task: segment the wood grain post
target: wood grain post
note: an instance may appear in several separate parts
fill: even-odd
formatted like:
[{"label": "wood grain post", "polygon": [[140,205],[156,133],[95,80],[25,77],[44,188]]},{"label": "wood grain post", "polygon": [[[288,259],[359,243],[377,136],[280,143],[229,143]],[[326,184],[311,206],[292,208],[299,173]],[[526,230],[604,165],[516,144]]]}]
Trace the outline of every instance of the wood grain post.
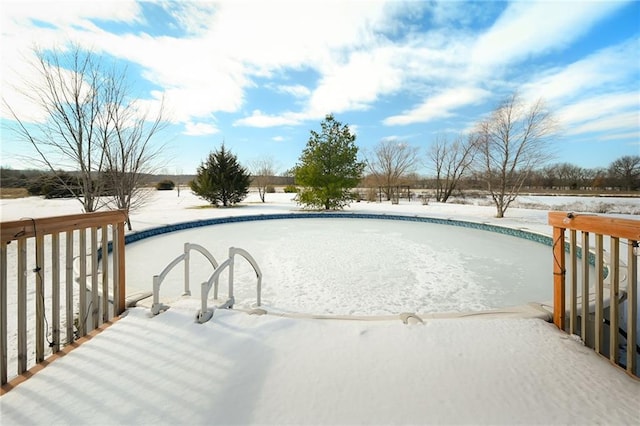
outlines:
[{"label": "wood grain post", "polygon": [[553,316],[554,324],[563,331],[565,326],[565,253],[564,249],[565,235],[564,228],[554,227],[553,232],[553,253],[554,261],[553,270],[554,292],[554,301]]}]

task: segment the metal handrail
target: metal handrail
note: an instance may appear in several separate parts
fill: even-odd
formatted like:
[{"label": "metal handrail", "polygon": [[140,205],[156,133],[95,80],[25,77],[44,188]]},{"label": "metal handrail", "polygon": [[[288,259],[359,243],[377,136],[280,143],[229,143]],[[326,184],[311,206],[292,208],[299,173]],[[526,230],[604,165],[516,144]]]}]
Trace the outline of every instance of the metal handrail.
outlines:
[{"label": "metal handrail", "polygon": [[222,263],[214,272],[209,279],[201,284],[201,308],[198,312],[197,317],[197,322],[202,323],[209,321],[212,317],[216,308],[209,309],[208,304],[208,295],[213,285],[214,287],[214,299],[217,300],[218,292],[218,286],[219,276],[225,268],[229,267],[228,281],[229,285],[228,290],[228,298],[225,303],[217,307],[218,309],[225,308],[232,308],[235,302],[234,293],[234,269],[235,263],[234,258],[236,254],[243,256],[251,265],[256,273],[257,281],[257,306],[261,306],[261,297],[262,273],[255,259],[245,250],[240,248],[229,247],[229,258]]},{"label": "metal handrail", "polygon": [[165,278],[172,269],[184,260],[184,291],[183,295],[191,295],[190,286],[190,251],[193,250],[197,251],[203,255],[209,262],[215,271],[219,267],[218,263],[207,249],[200,245],[187,242],[184,245],[184,252],[167,265],[159,275],[153,275],[153,301],[151,309],[151,314],[156,315],[162,311],[168,309],[168,306],[161,303],[160,300],[160,287]]}]

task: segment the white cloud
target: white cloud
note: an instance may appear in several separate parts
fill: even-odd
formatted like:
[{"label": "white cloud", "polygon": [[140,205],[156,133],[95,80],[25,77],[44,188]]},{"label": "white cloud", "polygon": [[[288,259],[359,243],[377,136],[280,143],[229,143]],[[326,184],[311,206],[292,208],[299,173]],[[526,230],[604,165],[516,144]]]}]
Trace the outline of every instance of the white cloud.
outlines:
[{"label": "white cloud", "polygon": [[276,137],[272,137],[272,140],[277,142],[281,142],[285,140],[285,138],[281,136],[274,136]]},{"label": "white cloud", "polygon": [[[622,92],[590,97],[580,101],[568,105],[558,110],[557,114],[559,119],[566,125],[573,125],[590,121],[600,118],[633,111],[640,115],[640,95],[637,93]],[[635,122],[636,127],[640,125],[638,121]]]},{"label": "white cloud", "polygon": [[478,38],[472,53],[471,64],[484,70],[517,62],[552,51],[559,51],[590,29],[597,21],[624,5],[624,2],[594,1],[581,2],[540,0],[538,1],[518,1],[511,3],[490,29]]},{"label": "white cloud", "polygon": [[551,69],[536,77],[523,86],[523,97],[530,99],[541,97],[550,103],[563,101],[575,97],[582,97],[586,93],[610,92],[613,87],[614,91],[622,83],[635,81],[640,70],[640,62],[637,55],[640,50],[640,39],[635,38],[621,44],[606,48],[599,51],[560,69]]},{"label": "white cloud", "polygon": [[277,92],[289,94],[297,98],[304,98],[309,96],[312,92],[305,86],[301,85],[280,85],[275,88]]},{"label": "white cloud", "polygon": [[220,131],[213,125],[208,123],[200,123],[186,122],[185,125],[185,129],[184,134],[190,136],[201,136],[215,134]]},{"label": "white cloud", "polygon": [[392,93],[400,89],[402,81],[401,70],[394,62],[394,54],[392,49],[381,47],[370,51],[352,53],[345,65],[337,65],[328,70],[311,96],[308,107],[309,111],[316,114],[337,113],[353,110],[365,110],[382,94]]},{"label": "white cloud", "polygon": [[198,2],[189,1],[159,0],[158,2],[178,23],[180,27],[187,33],[193,35],[199,35],[205,33],[208,29],[209,24],[214,16],[218,8],[217,4],[214,2],[196,1]]},{"label": "white cloud", "polygon": [[423,103],[410,110],[406,111],[399,115],[388,117],[382,122],[386,125],[404,125],[431,121],[440,118],[445,118],[453,115],[456,109],[467,105],[479,103],[487,97],[489,93],[483,89],[472,87],[460,87],[446,90],[436,95],[426,99]]},{"label": "white cloud", "polygon": [[565,133],[569,135],[574,135],[595,132],[603,132],[612,131],[619,132],[624,129],[631,130],[635,130],[640,138],[640,114],[637,109],[636,111],[629,111],[597,118],[569,128]]},{"label": "white cloud", "polygon": [[295,114],[290,113],[286,113],[282,115],[265,115],[259,110],[254,110],[251,116],[237,120],[232,124],[235,126],[243,126],[265,128],[286,125],[293,125],[297,124],[301,121],[295,117]]}]

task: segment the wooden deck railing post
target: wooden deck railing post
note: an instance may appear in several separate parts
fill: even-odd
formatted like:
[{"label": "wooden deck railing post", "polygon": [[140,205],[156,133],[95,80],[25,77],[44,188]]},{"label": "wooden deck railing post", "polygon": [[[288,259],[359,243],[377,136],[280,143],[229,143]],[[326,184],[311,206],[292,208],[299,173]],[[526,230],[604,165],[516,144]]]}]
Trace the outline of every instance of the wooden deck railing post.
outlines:
[{"label": "wooden deck railing post", "polygon": [[[30,364],[43,362],[48,346],[53,353],[58,352],[63,339],[61,331],[65,332],[65,343],[70,344],[75,340],[74,325],[80,337],[125,310],[126,287],[125,255],[124,244],[126,213],[122,211],[108,211],[74,215],[2,222],[0,228],[0,381],[3,388],[9,378],[9,354],[18,356],[11,359],[18,375],[25,373]],[[16,244],[15,252],[17,260],[10,270],[7,264],[8,244]],[[112,245],[115,254],[108,260],[108,226],[114,229]],[[15,303],[9,308],[8,279],[15,283]],[[100,227],[102,239],[102,271],[99,271],[98,248],[98,231]],[[109,289],[109,261],[114,264],[114,290]],[[77,282],[74,267],[74,246],[75,234],[79,264]],[[51,317],[49,322],[45,301],[49,296],[51,301]],[[45,256],[45,246],[51,245],[51,263]],[[64,282],[65,288],[61,289],[61,268],[65,270]],[[64,232],[64,250],[59,246]],[[17,344],[9,349],[9,338]],[[109,307],[110,296],[113,296],[113,309]],[[91,277],[91,286],[87,289],[87,277]],[[32,252],[35,247],[35,259],[28,256]],[[65,298],[65,307],[61,306],[61,297]],[[15,324],[15,328],[8,330],[9,323]],[[49,329],[44,326],[50,327],[52,339],[48,338]],[[102,290],[102,303],[97,302]],[[104,312],[102,318],[98,314],[101,308]],[[86,240],[90,229],[90,243]],[[63,314],[65,325],[60,324]],[[9,310],[13,316],[9,322]],[[102,272],[102,282],[98,277]]]},{"label": "wooden deck railing post", "polygon": [[[113,246],[117,245],[118,267],[117,278],[118,286],[117,309],[115,309],[115,314],[118,315],[122,314],[126,308],[126,284],[125,261],[125,246],[124,235],[125,237],[124,220],[117,223],[117,243]],[[114,307],[116,305],[114,297]]]},{"label": "wooden deck railing post", "polygon": [[565,246],[564,228],[554,227],[553,230],[553,256],[554,260],[553,269],[554,295],[554,301],[553,316],[554,324],[563,331],[565,327]]},{"label": "wooden deck railing post", "polygon": [[[590,214],[578,214],[562,212],[549,212],[549,223],[553,228],[554,317],[554,323],[563,330],[565,325],[565,307],[564,292],[565,279],[564,232],[569,229],[571,236],[569,244],[571,258],[568,264],[572,282],[569,318],[572,320],[569,328],[570,333],[579,333],[585,345],[608,357],[612,363],[623,366],[630,375],[638,375],[637,334],[638,309],[637,242],[640,238],[640,220]],[[574,289],[578,256],[581,256],[582,282],[582,302],[580,311],[581,323],[580,330],[575,330],[576,303],[577,293]],[[604,235],[610,239],[610,247],[608,263],[604,260]],[[576,246],[575,232],[582,232],[582,246],[579,251]],[[595,254],[591,255],[590,234],[595,236]],[[626,246],[628,256],[624,260],[620,254],[620,245]],[[626,355],[622,358],[620,342],[626,340]],[[593,290],[595,305],[590,307],[590,294]],[[594,266],[595,276],[591,281],[590,266]],[[627,315],[623,317],[620,312],[626,304]],[[606,312],[604,296],[608,296],[608,312]],[[591,316],[595,319],[592,325],[588,322]],[[604,324],[608,324],[608,333],[605,333]],[[609,287],[605,295],[605,283]]]},{"label": "wooden deck railing post", "polygon": [[44,298],[44,271],[45,267],[44,256],[44,235],[41,234],[36,236],[36,264],[33,271],[36,275],[36,289],[35,293],[36,317],[36,362],[38,363],[44,361],[44,341],[45,337],[44,320],[45,313]]},{"label": "wooden deck railing post", "polygon": [[27,242],[25,237],[18,239],[18,258],[17,281],[17,341],[18,363],[17,368],[18,374],[24,373],[27,368],[27,279],[26,275],[27,271]]},{"label": "wooden deck railing post", "polygon": [[627,360],[626,358],[627,368],[631,371],[635,371],[637,366],[634,352],[637,344],[638,300],[638,262],[636,253],[634,252],[634,248],[638,249],[638,241],[628,240],[628,247],[627,275],[630,285],[627,285],[628,302],[627,309],[627,321],[628,325],[627,336]]},{"label": "wooden deck railing post", "polygon": [[7,344],[8,340],[7,327],[7,311],[4,307],[8,305],[7,292],[7,244],[3,241],[0,246],[0,306],[4,308],[0,312],[0,383],[5,384],[7,381],[7,357],[8,351]]}]

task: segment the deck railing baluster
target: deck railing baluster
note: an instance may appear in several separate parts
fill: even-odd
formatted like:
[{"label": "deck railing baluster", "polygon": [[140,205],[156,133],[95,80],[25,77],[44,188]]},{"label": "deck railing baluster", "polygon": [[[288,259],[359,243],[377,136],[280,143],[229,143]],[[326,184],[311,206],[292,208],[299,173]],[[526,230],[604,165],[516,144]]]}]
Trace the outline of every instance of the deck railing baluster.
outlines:
[{"label": "deck railing baluster", "polygon": [[[573,288],[578,254],[581,253],[582,285],[581,296],[582,300],[580,336],[585,345],[592,348],[598,353],[608,357],[612,363],[623,366],[629,374],[638,375],[638,345],[637,341],[638,301],[637,242],[640,238],[640,220],[615,218],[590,214],[578,214],[562,212],[549,212],[549,224],[553,226],[554,323],[559,328],[564,330],[566,317],[564,294],[566,276],[564,250],[564,231],[569,230],[569,259],[571,286],[570,291],[569,332],[574,333],[576,299],[577,295]],[[595,293],[594,322],[593,331],[589,325],[589,303],[591,290]],[[604,247],[604,236],[610,239],[609,261],[605,264]],[[589,233],[595,234],[595,254],[591,255],[589,239]],[[575,232],[582,232],[582,245],[579,251],[575,244]],[[626,266],[620,254],[621,239],[627,252]],[[626,355],[621,357],[623,350],[619,344],[621,337],[626,339]],[[605,288],[605,275],[608,288],[608,308],[605,308],[604,292]],[[594,287],[590,287],[591,264],[595,268]],[[622,307],[626,305],[627,310],[624,319],[621,315]],[[609,325],[608,329],[603,328],[605,323]]]},{"label": "deck railing baluster", "polygon": [[[60,352],[61,330],[65,330],[65,343],[70,345],[75,339],[74,326],[76,302],[79,306],[76,325],[79,336],[84,336],[92,329],[122,313],[125,309],[124,226],[126,214],[123,210],[47,218],[41,218],[4,222],[0,226],[1,241],[0,255],[0,380],[3,394],[9,379],[9,358],[18,355],[10,365],[16,364],[17,380],[30,367],[29,363],[39,363],[43,361],[47,350],[44,343],[49,341],[52,353]],[[8,330],[9,301],[8,286],[10,278],[16,282],[15,309],[10,315],[15,315],[15,329]],[[109,286],[109,226],[113,228],[112,255],[114,307],[110,309]],[[15,266],[9,269],[8,260],[8,245],[15,241],[17,246]],[[64,251],[65,285],[64,294],[65,304],[61,307],[61,277],[62,255]],[[77,283],[74,268],[74,241],[78,242],[78,272]],[[51,301],[51,321],[49,325],[45,301],[49,297]],[[98,229],[100,229],[102,258],[98,260]],[[16,343],[14,347],[9,348],[9,332],[14,333]],[[35,256],[32,269],[27,253],[35,248]],[[45,246],[51,248],[51,265],[45,255]],[[60,233],[64,233],[64,250],[60,246]],[[61,326],[61,311],[65,311],[65,325]],[[87,277],[91,278],[91,288],[87,289]],[[87,241],[87,230],[90,230],[90,247]],[[51,327],[51,339],[47,338],[49,330],[44,326]],[[87,306],[87,290],[91,295]],[[75,283],[79,296],[75,297]],[[102,283],[98,278],[102,272]],[[90,266],[90,276],[86,273]],[[103,296],[100,303],[100,290]],[[103,316],[98,314],[102,308]],[[29,290],[34,285],[33,293]],[[79,234],[77,241],[75,234]]]}]

